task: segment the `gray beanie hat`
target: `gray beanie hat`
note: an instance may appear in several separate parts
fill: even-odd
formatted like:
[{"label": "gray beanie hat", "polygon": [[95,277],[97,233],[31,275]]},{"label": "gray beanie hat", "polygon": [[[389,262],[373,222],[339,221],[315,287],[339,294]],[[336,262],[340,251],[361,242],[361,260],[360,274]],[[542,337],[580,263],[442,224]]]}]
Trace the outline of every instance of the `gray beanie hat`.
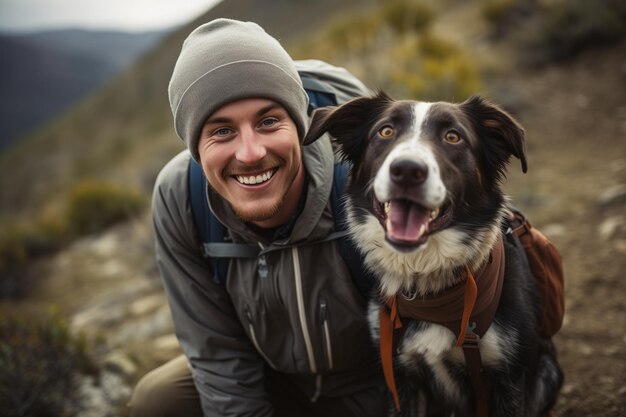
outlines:
[{"label": "gray beanie hat", "polygon": [[221,106],[239,99],[250,98],[265,98],[273,100],[283,105],[295,123],[301,141],[306,131],[308,98],[292,59],[278,41],[265,32],[261,27],[254,23],[225,19],[216,19],[199,27],[192,32],[185,41],[171,77],[168,92],[177,135],[185,142],[195,160],[199,162],[198,145],[199,137],[205,120]]}]

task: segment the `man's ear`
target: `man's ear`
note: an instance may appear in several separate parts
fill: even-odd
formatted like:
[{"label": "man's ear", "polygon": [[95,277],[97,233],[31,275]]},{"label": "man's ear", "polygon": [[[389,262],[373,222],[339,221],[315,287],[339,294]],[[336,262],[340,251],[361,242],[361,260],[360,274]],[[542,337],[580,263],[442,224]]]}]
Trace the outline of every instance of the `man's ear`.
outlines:
[{"label": "man's ear", "polygon": [[392,99],[383,92],[379,92],[376,96],[355,98],[338,107],[327,107],[316,109],[313,114],[311,125],[303,142],[304,146],[312,143],[327,132],[331,135],[331,139],[338,147],[344,159],[352,161],[358,161],[361,154],[365,148],[362,143],[367,141],[371,127],[379,114],[386,109]]},{"label": "man's ear", "polygon": [[525,133],[523,128],[513,117],[496,105],[483,98],[476,96],[472,96],[466,102],[462,103],[461,107],[471,120],[479,137],[483,150],[483,159],[486,166],[492,168],[496,174],[493,179],[498,180],[504,176],[511,154],[520,160],[522,171],[527,173],[527,164],[525,148]]}]

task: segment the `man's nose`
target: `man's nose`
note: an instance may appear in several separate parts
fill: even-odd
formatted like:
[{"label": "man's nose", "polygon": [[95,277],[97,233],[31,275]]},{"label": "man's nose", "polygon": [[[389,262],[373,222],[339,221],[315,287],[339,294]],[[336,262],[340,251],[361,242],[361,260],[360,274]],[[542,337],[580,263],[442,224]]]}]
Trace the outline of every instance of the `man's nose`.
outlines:
[{"label": "man's nose", "polygon": [[267,152],[258,134],[250,127],[245,127],[240,130],[240,142],[235,156],[237,160],[245,164],[253,165],[265,157]]}]

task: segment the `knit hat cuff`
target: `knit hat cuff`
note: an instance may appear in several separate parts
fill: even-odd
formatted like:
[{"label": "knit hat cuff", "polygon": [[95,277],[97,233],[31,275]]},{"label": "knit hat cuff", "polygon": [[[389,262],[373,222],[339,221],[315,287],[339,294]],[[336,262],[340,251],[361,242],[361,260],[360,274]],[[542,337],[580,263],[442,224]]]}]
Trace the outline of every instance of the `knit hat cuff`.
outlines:
[{"label": "knit hat cuff", "polygon": [[176,132],[186,143],[194,159],[199,162],[198,145],[199,137],[206,118],[224,105],[240,99],[253,98],[264,98],[273,100],[284,106],[296,125],[299,139],[303,139],[307,125],[307,115],[308,97],[302,86],[300,79],[296,79],[280,67],[269,62],[256,60],[242,60],[225,64],[212,69],[201,76],[190,85],[184,92],[174,112],[175,126]]}]

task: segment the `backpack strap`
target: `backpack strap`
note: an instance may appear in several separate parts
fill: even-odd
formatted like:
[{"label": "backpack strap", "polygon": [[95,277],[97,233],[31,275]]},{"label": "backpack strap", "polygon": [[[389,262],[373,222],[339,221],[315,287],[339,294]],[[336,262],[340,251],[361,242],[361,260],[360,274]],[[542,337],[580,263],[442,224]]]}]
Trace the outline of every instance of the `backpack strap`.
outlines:
[{"label": "backpack strap", "polygon": [[319,81],[305,75],[301,75],[302,82],[309,99],[308,114],[311,115],[314,109],[327,106],[337,106],[337,100],[335,95],[331,90],[327,88]]},{"label": "backpack strap", "polygon": [[195,225],[201,242],[200,251],[209,264],[213,282],[219,285],[224,285],[227,275],[230,258],[256,258],[260,250],[257,246],[246,244],[233,244],[226,228],[211,211],[209,207],[207,193],[207,182],[201,167],[196,161],[190,158],[188,173],[190,202]]},{"label": "backpack strap", "polygon": [[373,274],[365,268],[364,256],[357,248],[352,240],[347,235],[347,215],[345,206],[346,202],[345,193],[348,175],[351,165],[346,162],[335,164],[334,169],[333,184],[331,190],[330,200],[335,224],[335,233],[339,235],[339,246],[340,254],[346,265],[351,275],[353,282],[364,299],[368,300],[374,287],[376,280]]}]

